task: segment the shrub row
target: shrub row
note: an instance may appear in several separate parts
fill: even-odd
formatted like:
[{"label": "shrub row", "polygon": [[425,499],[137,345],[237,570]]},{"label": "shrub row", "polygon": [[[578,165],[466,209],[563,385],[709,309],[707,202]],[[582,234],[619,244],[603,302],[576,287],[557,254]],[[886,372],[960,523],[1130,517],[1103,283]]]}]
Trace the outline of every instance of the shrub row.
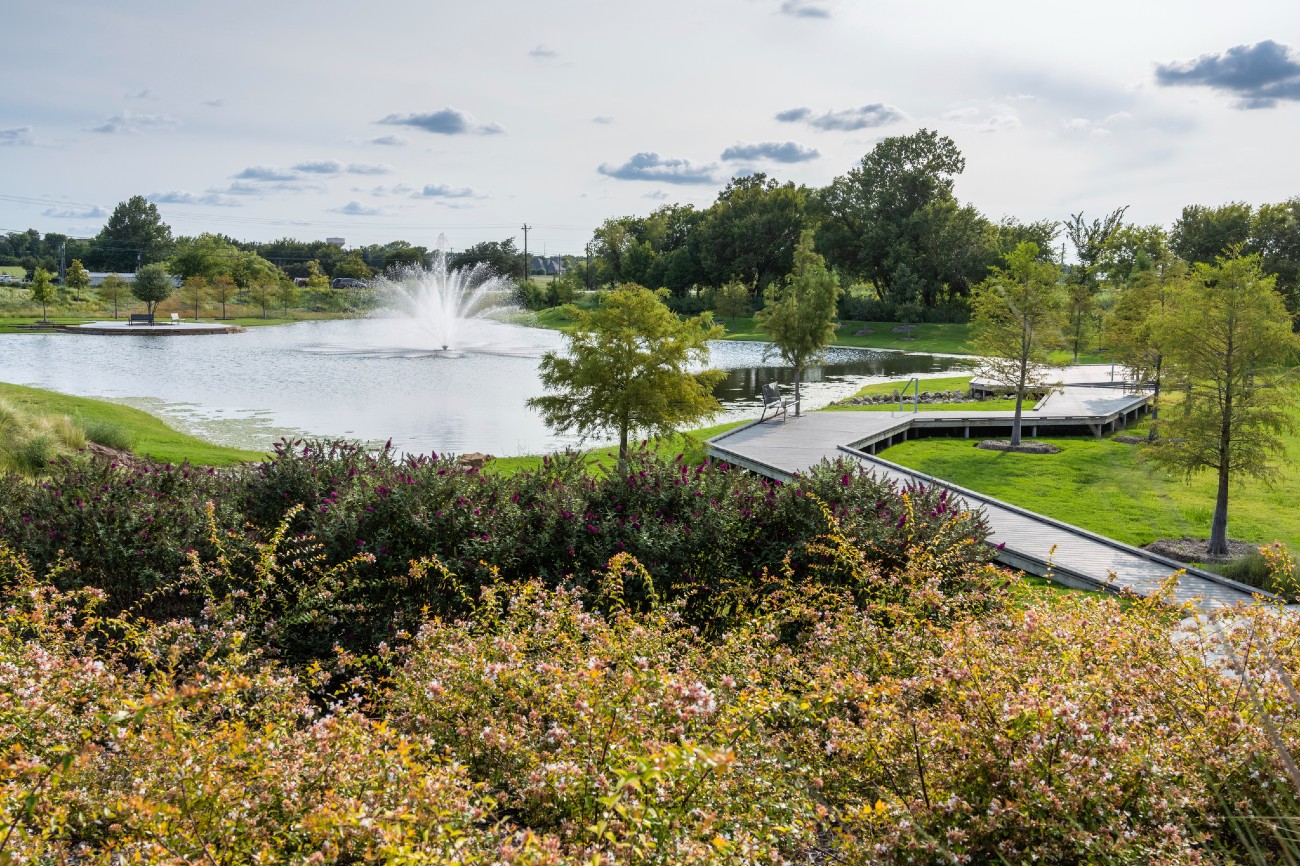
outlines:
[{"label": "shrub row", "polygon": [[[643,606],[651,597],[686,600],[692,622],[715,623],[757,593],[773,575],[810,566],[809,544],[835,524],[861,548],[878,574],[892,575],[912,545],[935,545],[950,576],[987,559],[981,518],[957,510],[940,489],[901,491],[848,465],[825,466],[784,486],[718,463],[695,466],[640,452],[621,470],[590,477],[579,455],[550,457],[539,471],[507,476],[488,475],[436,457],[396,457],[387,449],[375,454],[343,442],[282,442],[271,459],[255,467],[229,472],[188,467],[64,463],[39,485],[11,478],[0,481],[0,535],[42,571],[65,559],[76,566],[61,572],[62,589],[92,584],[106,593],[109,611],[136,608],[162,617],[195,611],[199,596],[166,591],[185,569],[197,580],[192,561],[223,557],[240,564],[236,578],[253,580],[265,557],[259,548],[289,514],[285,535],[298,552],[286,560],[300,583],[329,584],[330,604],[305,607],[298,615],[321,619],[320,645],[297,647],[297,652],[328,653],[333,632],[355,647],[369,646],[427,614],[459,616],[484,586],[538,578],[547,584],[586,587],[619,554],[633,556],[650,578],[628,589],[628,603]],[[827,567],[821,577],[829,584],[849,585],[862,579]],[[346,581],[335,571],[347,565]]]}]

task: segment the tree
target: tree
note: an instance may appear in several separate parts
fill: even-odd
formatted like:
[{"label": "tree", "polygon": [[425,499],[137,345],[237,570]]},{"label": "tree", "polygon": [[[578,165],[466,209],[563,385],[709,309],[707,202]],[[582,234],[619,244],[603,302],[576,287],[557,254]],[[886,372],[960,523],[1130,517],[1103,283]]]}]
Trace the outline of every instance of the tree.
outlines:
[{"label": "tree", "polygon": [[281,273],[273,264],[255,253],[245,252],[237,262],[234,270],[233,277],[241,292],[260,305],[262,310],[262,318],[267,318],[267,305],[274,295]]},{"label": "tree", "polygon": [[373,272],[363,259],[360,253],[354,251],[336,265],[334,276],[356,279],[364,281],[369,279],[373,276]]},{"label": "tree", "polygon": [[1165,352],[1158,324],[1168,305],[1170,288],[1187,280],[1187,265],[1181,260],[1167,255],[1159,262],[1140,269],[1127,286],[1121,290],[1106,325],[1111,345],[1135,382],[1152,382],[1154,392],[1150,403],[1152,423],[1148,435],[1149,441],[1154,441],[1158,434],[1159,409],[1162,389]]},{"label": "tree", "polygon": [[699,224],[700,260],[712,285],[719,285],[736,278],[760,292],[792,269],[794,249],[805,223],[806,190],[791,183],[781,184],[760,172],[749,176],[733,178],[719,194],[716,201]]},{"label": "tree", "polygon": [[[298,301],[298,287],[288,276],[282,276],[278,282],[275,294],[277,300],[281,303],[285,318],[288,318],[289,307]],[[325,291],[329,291],[328,278],[321,277],[325,280]]]},{"label": "tree", "polygon": [[74,300],[81,300],[81,294],[89,287],[91,280],[90,274],[79,259],[73,259],[66,272],[64,280],[65,285],[72,291]]},{"label": "tree", "polygon": [[1176,423],[1167,419],[1161,423],[1173,429],[1154,444],[1149,452],[1153,462],[1189,477],[1204,470],[1216,470],[1218,483],[1207,553],[1214,556],[1227,554],[1227,528],[1230,482],[1253,476],[1267,483],[1275,471],[1269,458],[1284,453],[1284,443],[1278,434],[1295,429],[1289,410],[1295,399],[1283,381],[1283,366],[1294,359],[1300,343],[1271,276],[1264,275],[1258,255],[1219,257],[1215,264],[1197,263],[1190,280],[1171,286],[1166,310],[1156,324],[1170,380],[1185,390],[1183,410]]},{"label": "tree", "polygon": [[177,240],[169,264],[169,272],[181,280],[196,276],[210,280],[221,274],[231,274],[239,261],[246,254],[223,236],[205,233],[195,237],[184,237]]},{"label": "tree", "polygon": [[180,288],[180,296],[187,307],[192,303],[194,310],[194,320],[198,321],[200,314],[200,306],[203,300],[208,296],[209,284],[205,278],[197,275],[186,277]]},{"label": "tree", "polygon": [[1066,235],[1074,248],[1078,263],[1070,272],[1071,278],[1067,296],[1067,316],[1069,337],[1073,352],[1073,360],[1077,364],[1080,348],[1091,327],[1099,288],[1098,279],[1100,266],[1109,252],[1114,237],[1121,227],[1123,216],[1129,206],[1122,206],[1103,218],[1095,219],[1089,224],[1084,221],[1082,212],[1073,215],[1065,225]]},{"label": "tree", "polygon": [[1192,205],[1184,207],[1171,232],[1170,241],[1174,253],[1187,262],[1213,264],[1219,256],[1227,254],[1230,249],[1245,249],[1250,240],[1252,213],[1250,205],[1238,201],[1215,208],[1198,205]]},{"label": "tree", "polygon": [[57,296],[51,273],[40,267],[34,269],[32,278],[29,286],[32,296],[32,300],[41,304],[42,308],[42,321],[47,321],[47,305],[53,302]]},{"label": "tree", "polygon": [[513,239],[509,238],[501,242],[487,241],[478,243],[460,252],[449,255],[448,265],[453,268],[466,269],[482,263],[498,276],[514,280],[521,274],[524,266],[522,253],[517,249]]},{"label": "tree", "polygon": [[629,433],[639,430],[652,435],[669,435],[681,426],[709,416],[721,408],[711,389],[725,374],[716,370],[691,371],[693,366],[708,362],[708,341],[722,336],[722,328],[712,324],[709,314],[682,321],[663,304],[659,295],[637,285],[627,284],[607,294],[599,308],[590,311],[571,306],[564,308],[575,324],[566,336],[566,352],[544,354],[539,369],[542,383],[551,393],[529,400],[527,405],[540,411],[548,427],[561,431],[574,430],[584,437],[605,430],[618,432],[620,464],[627,459]]},{"label": "tree", "polygon": [[170,256],[173,244],[170,226],[162,222],[156,205],[137,195],[124,202],[119,203],[93,242],[93,254],[100,268],[111,271],[134,271],[138,264],[149,264],[165,260]]},{"label": "tree", "polygon": [[222,310],[221,318],[226,320],[227,316],[226,304],[236,295],[237,286],[233,277],[225,274],[221,274],[212,278],[209,283],[209,289],[210,297],[216,302],[221,304]]},{"label": "tree", "polygon": [[119,301],[127,295],[129,291],[128,283],[118,274],[112,273],[105,276],[98,289],[99,295],[104,301],[112,304],[114,319],[118,318],[118,309]]},{"label": "tree", "polygon": [[937,296],[938,286],[926,263],[931,253],[942,251],[933,244],[944,235],[943,223],[951,218],[969,223],[971,215],[959,207],[942,207],[946,203],[956,204],[952,191],[955,176],[964,170],[965,160],[953,140],[925,128],[910,136],[885,138],[857,166],[816,194],[813,211],[820,219],[816,243],[833,267],[844,273],[875,284],[879,298],[893,302],[920,302],[926,295]]},{"label": "tree", "polygon": [[741,282],[732,280],[719,287],[715,293],[714,304],[715,310],[724,320],[728,318],[734,319],[750,315],[752,311],[749,289]]},{"label": "tree", "polygon": [[170,297],[176,288],[164,265],[159,262],[143,266],[137,273],[131,285],[131,292],[139,300],[145,303],[147,312],[151,317],[155,314],[158,304]]},{"label": "tree", "polygon": [[972,295],[972,324],[975,352],[982,357],[980,375],[1014,391],[1016,401],[1011,438],[1012,448],[1021,445],[1022,403],[1030,390],[1044,383],[1047,364],[1047,351],[1061,343],[1061,312],[1064,302],[1058,265],[1040,260],[1038,245],[1025,241],[1005,257],[1006,267],[997,269],[976,287]]},{"label": "tree", "polygon": [[1266,273],[1274,275],[1276,279],[1275,289],[1282,295],[1289,311],[1300,314],[1300,197],[1294,197],[1283,203],[1262,205],[1255,214],[1251,232],[1251,250],[1261,253],[1261,264]]},{"label": "tree", "polygon": [[765,294],[765,307],[757,313],[758,324],[768,333],[773,348],[785,362],[793,366],[795,375],[796,417],[799,413],[800,384],[805,366],[816,359],[833,338],[839,288],[834,277],[826,267],[823,257],[814,250],[813,231],[805,229],[795,250],[793,270],[779,286],[770,286]]}]

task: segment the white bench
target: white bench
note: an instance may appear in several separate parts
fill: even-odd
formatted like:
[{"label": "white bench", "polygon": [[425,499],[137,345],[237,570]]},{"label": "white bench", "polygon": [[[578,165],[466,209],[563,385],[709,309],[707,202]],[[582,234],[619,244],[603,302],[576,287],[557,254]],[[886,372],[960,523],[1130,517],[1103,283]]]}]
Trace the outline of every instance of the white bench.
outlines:
[{"label": "white bench", "polygon": [[767,383],[762,386],[763,411],[759,421],[760,423],[767,418],[767,411],[772,410],[772,418],[781,415],[784,421],[787,416],[789,408],[796,407],[796,412],[800,401],[783,398],[776,383]]}]

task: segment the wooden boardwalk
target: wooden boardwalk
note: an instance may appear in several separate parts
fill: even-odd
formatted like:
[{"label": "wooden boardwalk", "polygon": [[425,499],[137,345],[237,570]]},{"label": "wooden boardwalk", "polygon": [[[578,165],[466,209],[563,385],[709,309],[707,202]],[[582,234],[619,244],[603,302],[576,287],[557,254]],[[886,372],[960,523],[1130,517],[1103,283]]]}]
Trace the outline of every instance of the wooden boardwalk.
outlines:
[{"label": "wooden boardwalk", "polygon": [[[989,543],[1001,546],[996,558],[1006,565],[1081,588],[1149,595],[1180,568],[1185,570],[1174,589],[1172,602],[1194,601],[1208,613],[1265,594],[1247,586],[954,485],[876,457],[872,452],[911,437],[926,435],[969,436],[973,430],[985,439],[1000,429],[1009,429],[1012,412],[981,412],[957,410],[934,412],[821,411],[783,421],[756,422],[719,435],[705,443],[710,456],[783,481],[826,460],[853,459],[900,485],[938,485],[952,490],[974,508],[982,509],[991,531]],[[1119,429],[1145,411],[1147,395],[1125,395],[1077,381],[1087,377],[1075,372],[1074,383],[1061,388],[1024,415],[1024,435],[1038,435],[1030,430],[1088,430],[1099,436],[1102,431]]]}]

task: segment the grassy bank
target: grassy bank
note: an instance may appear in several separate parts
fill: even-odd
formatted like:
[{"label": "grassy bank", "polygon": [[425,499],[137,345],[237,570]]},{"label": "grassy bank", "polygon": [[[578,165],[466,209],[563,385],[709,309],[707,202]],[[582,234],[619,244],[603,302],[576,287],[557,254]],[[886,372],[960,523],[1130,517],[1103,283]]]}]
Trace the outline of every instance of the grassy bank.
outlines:
[{"label": "grassy bank", "polygon": [[97,430],[109,432],[104,438],[116,439],[133,453],[163,462],[179,463],[187,460],[194,465],[223,466],[262,459],[263,453],[220,446],[170,428],[163,421],[141,410],[104,401],[66,395],[50,391],[0,382],[0,398],[32,415],[66,415],[88,430]]}]

